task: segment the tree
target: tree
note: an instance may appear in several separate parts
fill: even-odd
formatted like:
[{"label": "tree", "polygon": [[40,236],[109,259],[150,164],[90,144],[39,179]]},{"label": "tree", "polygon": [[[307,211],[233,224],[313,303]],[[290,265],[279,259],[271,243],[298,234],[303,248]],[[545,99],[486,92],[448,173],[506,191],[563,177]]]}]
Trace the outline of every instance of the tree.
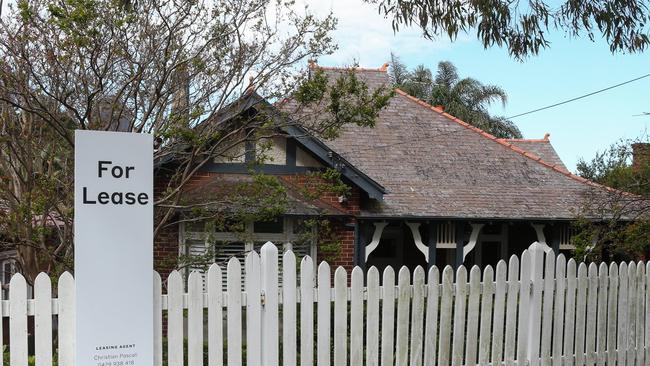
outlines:
[{"label": "tree", "polygon": [[[169,2],[160,0],[126,1],[92,0],[20,0],[0,21],[0,227],[3,248],[17,248],[19,263],[28,279],[33,279],[38,272],[72,268],[73,169],[74,129],[93,129],[155,134],[156,143],[154,157],[157,162],[173,161],[173,169],[164,172],[164,179],[157,182],[155,237],[172,221],[179,209],[200,211],[209,205],[245,206],[252,198],[240,192],[257,193],[261,204],[280,197],[284,193],[272,177],[256,176],[253,184],[232,190],[235,194],[199,204],[188,202],[184,195],[184,186],[201,166],[220,156],[232,157],[239,153],[233,148],[251,141],[264,141],[280,132],[283,123],[301,123],[269,114],[224,116],[244,101],[250,101],[254,91],[271,101],[284,99],[298,90],[302,96],[293,113],[308,105],[321,104],[333,117],[316,124],[302,125],[309,133],[326,138],[347,122],[369,126],[388,99],[383,90],[370,91],[352,74],[343,75],[337,83],[327,83],[318,71],[310,77],[298,68],[309,59],[332,52],[336,47],[329,33],[336,24],[331,15],[322,19],[294,12],[291,1],[254,0],[243,2],[236,0]],[[259,215],[278,214],[275,207],[260,210]],[[237,214],[254,215],[242,208]],[[264,160],[263,150],[257,160]],[[235,219],[250,218],[235,215]]]},{"label": "tree", "polygon": [[455,40],[459,33],[476,32],[476,36],[486,48],[494,46],[506,47],[510,55],[518,59],[537,54],[540,50],[551,46],[547,36],[552,30],[561,31],[573,37],[587,36],[592,41],[598,36],[604,38],[612,52],[643,52],[650,43],[648,24],[650,13],[648,0],[620,0],[578,1],[566,0],[558,5],[545,0],[536,0],[525,2],[501,0],[478,0],[474,1],[452,0],[435,0],[431,1],[419,0],[363,0],[377,5],[379,13],[392,20],[393,31],[398,31],[403,27],[417,26],[421,29],[424,37],[431,39],[445,35],[451,40]]},{"label": "tree", "polygon": [[[404,77],[402,83],[394,84],[408,93],[433,105],[442,105],[446,112],[490,133],[499,138],[522,138],[521,133],[514,123],[502,117],[494,117],[490,115],[487,109],[493,102],[501,102],[504,106],[507,101],[507,95],[504,90],[497,86],[483,84],[477,80],[470,78],[461,79],[455,66],[450,61],[441,61],[438,65],[437,73],[433,76],[431,71],[423,65],[418,66]],[[392,68],[405,69],[404,65],[394,58]]]},{"label": "tree", "polygon": [[644,260],[650,257],[650,185],[650,151],[647,136],[631,140],[622,140],[614,144],[604,151],[599,153],[590,161],[580,160],[577,165],[577,171],[579,175],[597,183],[616,189],[612,194],[605,196],[591,194],[585,197],[585,204],[580,213],[581,219],[577,226],[577,234],[574,238],[578,254],[593,259],[606,259],[613,258],[625,260]]}]

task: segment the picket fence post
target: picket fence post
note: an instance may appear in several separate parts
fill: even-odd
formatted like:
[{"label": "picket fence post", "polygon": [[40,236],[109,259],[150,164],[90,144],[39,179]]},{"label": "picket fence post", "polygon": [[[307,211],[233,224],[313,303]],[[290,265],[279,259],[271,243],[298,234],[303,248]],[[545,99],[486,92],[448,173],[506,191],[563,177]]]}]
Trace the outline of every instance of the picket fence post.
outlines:
[{"label": "picket fence post", "polygon": [[264,301],[261,314],[262,336],[262,361],[261,365],[268,366],[278,366],[279,360],[279,343],[278,290],[278,250],[276,246],[270,242],[266,242],[261,249],[261,288]]}]

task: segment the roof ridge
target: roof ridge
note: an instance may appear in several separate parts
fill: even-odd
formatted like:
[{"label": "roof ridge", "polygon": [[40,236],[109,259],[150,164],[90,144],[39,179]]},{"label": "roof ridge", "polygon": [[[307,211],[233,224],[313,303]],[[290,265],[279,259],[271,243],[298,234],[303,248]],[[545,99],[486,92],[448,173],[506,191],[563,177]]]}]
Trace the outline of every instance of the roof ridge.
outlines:
[{"label": "roof ridge", "polygon": [[477,127],[473,126],[466,122],[445,112],[441,109],[433,106],[413,96],[398,88],[395,88],[396,93],[403,96],[412,101],[441,115],[452,121],[457,123],[465,128],[474,132],[505,147],[544,166],[581,183],[594,187],[604,189],[610,192],[617,192],[626,194],[630,194],[632,193],[622,191],[600,184],[579,176],[565,169],[559,164],[551,164],[545,161],[540,157],[517,146],[506,141],[506,139],[501,139],[494,136]]},{"label": "roof ridge", "polygon": [[543,142],[550,143],[550,140],[548,139],[534,139],[516,138],[499,138],[499,140],[507,142]]},{"label": "roof ridge", "polygon": [[352,66],[350,67],[323,66],[317,64],[313,59],[308,62],[308,67],[312,69],[318,68],[324,70],[330,70],[353,71],[367,71],[382,72],[387,73],[389,63],[384,63],[381,67],[377,68],[365,68]]}]

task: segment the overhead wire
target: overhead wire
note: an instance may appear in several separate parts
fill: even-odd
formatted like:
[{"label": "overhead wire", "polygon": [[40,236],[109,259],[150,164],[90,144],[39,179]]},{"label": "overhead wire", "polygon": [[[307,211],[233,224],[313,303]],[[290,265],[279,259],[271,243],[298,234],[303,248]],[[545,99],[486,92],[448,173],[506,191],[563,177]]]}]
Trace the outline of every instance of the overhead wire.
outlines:
[{"label": "overhead wire", "polygon": [[573,98],[563,101],[522,113],[507,117],[505,119],[511,119],[534,113],[544,110],[559,106],[565,104],[578,100],[600,93],[634,82],[645,78],[650,76],[650,73],[643,75],[620,83],[601,89]]}]

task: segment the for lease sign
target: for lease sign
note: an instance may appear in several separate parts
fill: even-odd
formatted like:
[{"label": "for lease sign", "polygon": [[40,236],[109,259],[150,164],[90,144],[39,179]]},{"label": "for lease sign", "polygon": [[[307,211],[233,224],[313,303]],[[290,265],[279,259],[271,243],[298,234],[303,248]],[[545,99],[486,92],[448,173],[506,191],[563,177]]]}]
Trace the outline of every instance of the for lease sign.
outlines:
[{"label": "for lease sign", "polygon": [[76,318],[76,366],[153,366],[153,361],[153,185],[153,143],[151,135],[119,132],[75,131],[75,247]]}]

